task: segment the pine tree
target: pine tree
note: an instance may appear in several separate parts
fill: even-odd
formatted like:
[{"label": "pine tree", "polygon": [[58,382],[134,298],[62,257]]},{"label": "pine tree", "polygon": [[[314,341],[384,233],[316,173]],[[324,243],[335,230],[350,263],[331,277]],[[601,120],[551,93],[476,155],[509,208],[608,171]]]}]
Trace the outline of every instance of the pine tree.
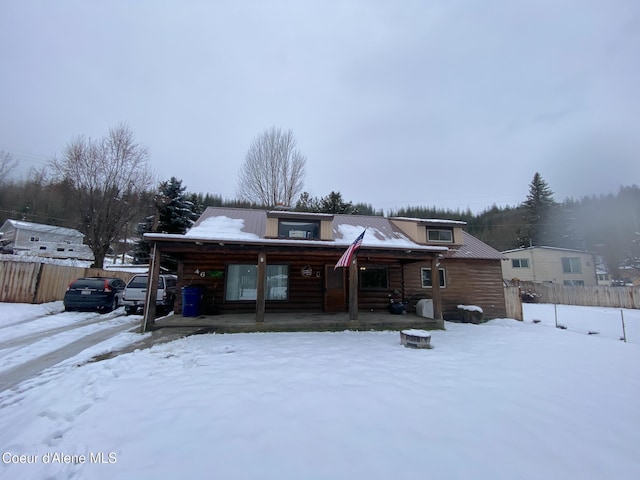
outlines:
[{"label": "pine tree", "polygon": [[168,181],[161,182],[159,189],[159,197],[157,202],[158,214],[158,226],[157,231],[162,233],[177,234],[184,234],[193,224],[197,218],[197,214],[194,203],[190,201],[185,193],[186,187],[182,187],[182,181],[173,177]]},{"label": "pine tree", "polygon": [[[141,236],[145,233],[156,233],[183,234],[191,227],[201,211],[201,206],[197,204],[198,196],[185,194],[186,187],[182,187],[182,181],[171,176],[171,179],[160,183],[157,193],[154,198],[155,214],[145,218],[145,221],[138,224],[137,231]],[[148,263],[150,252],[149,243],[143,239],[136,244],[134,252],[134,263],[141,264]],[[161,265],[171,271],[175,271],[177,264],[174,258],[162,256]]]},{"label": "pine tree", "polygon": [[134,259],[133,264],[148,264],[150,257],[150,244],[142,237],[146,233],[151,233],[153,230],[154,215],[145,218],[144,222],[138,223],[135,230],[141,239],[136,242],[133,254]]},{"label": "pine tree", "polygon": [[542,178],[540,174],[536,172],[530,184],[527,199],[522,205],[525,211],[524,218],[526,224],[524,228],[520,230],[519,239],[520,243],[524,246],[534,245],[538,246],[550,241],[551,237],[549,223],[551,219],[551,215],[556,207],[556,203],[553,197],[553,193],[548,185]]},{"label": "pine tree", "polygon": [[332,191],[329,195],[320,199],[319,204],[320,212],[324,213],[341,214],[353,214],[357,213],[351,202],[345,202],[342,197],[341,193]]}]

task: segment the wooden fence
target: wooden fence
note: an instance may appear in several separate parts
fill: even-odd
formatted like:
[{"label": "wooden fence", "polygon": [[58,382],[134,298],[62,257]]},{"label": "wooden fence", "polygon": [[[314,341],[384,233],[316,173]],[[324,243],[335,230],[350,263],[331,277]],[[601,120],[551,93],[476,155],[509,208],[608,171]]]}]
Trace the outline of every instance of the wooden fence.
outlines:
[{"label": "wooden fence", "polygon": [[110,271],[100,269],[79,267],[33,262],[20,262],[0,260],[0,302],[15,303],[41,303],[62,300],[69,284],[77,278],[90,276],[113,277],[121,278],[126,282],[131,278],[132,272]]},{"label": "wooden fence", "polygon": [[523,310],[520,289],[517,287],[508,286],[504,288],[505,304],[507,314],[507,318],[512,318],[518,320],[524,320]]},{"label": "wooden fence", "polygon": [[[635,309],[640,309],[640,287],[617,287],[595,286],[569,286],[557,284],[545,283],[520,282],[520,288],[522,292],[532,293],[535,303],[542,303],[607,307]],[[517,287],[506,287],[509,288],[519,288]]]}]

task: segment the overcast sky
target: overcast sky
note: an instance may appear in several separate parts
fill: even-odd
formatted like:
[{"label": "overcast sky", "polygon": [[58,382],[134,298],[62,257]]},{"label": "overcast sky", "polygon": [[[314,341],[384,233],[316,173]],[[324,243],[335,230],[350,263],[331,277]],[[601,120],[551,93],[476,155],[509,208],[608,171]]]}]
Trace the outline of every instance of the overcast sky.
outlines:
[{"label": "overcast sky", "polygon": [[292,130],[307,161],[305,190],[318,197],[338,190],[346,200],[369,203],[379,210],[424,205],[480,211],[494,204],[514,206],[525,199],[533,175],[538,170],[559,199],[617,191],[621,185],[640,184],[640,3],[636,0],[567,0],[273,1],[57,1],[1,0],[0,11],[0,148],[19,158],[21,171],[44,165],[78,135],[100,139],[118,122],[127,122],[139,142],[150,149],[152,166],[161,181],[176,175],[189,190],[235,198],[238,173],[252,139],[272,126]]}]

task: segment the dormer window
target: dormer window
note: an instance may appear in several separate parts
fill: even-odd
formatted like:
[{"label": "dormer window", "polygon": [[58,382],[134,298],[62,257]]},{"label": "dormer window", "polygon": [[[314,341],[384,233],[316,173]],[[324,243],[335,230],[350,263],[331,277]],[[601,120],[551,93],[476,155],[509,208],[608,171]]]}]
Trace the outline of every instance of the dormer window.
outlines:
[{"label": "dormer window", "polygon": [[304,239],[320,239],[320,221],[308,220],[298,220],[280,219],[278,225],[278,238]]},{"label": "dormer window", "polygon": [[427,228],[427,239],[429,242],[448,243],[453,243],[453,229],[433,228]]}]

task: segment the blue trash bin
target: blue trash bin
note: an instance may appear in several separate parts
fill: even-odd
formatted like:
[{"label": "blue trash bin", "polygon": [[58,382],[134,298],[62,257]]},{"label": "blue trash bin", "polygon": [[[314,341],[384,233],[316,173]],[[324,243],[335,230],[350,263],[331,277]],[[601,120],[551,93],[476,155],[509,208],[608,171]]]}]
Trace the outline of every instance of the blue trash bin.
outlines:
[{"label": "blue trash bin", "polygon": [[197,317],[200,313],[200,307],[202,295],[202,289],[195,287],[182,287],[182,316],[187,317]]}]

